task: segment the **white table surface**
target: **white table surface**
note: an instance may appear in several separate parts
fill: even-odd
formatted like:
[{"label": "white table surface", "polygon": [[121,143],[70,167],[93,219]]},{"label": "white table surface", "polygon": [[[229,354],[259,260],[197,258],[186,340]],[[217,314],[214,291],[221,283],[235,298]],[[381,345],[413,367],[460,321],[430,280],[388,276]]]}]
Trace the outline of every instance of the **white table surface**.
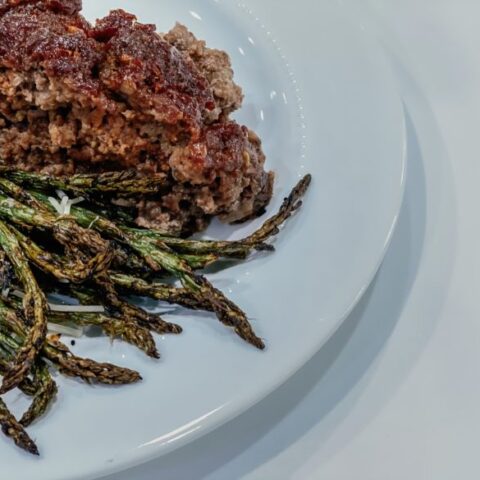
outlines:
[{"label": "white table surface", "polygon": [[152,463],[111,477],[107,480],[285,479],[360,480],[471,480],[480,478],[478,439],[480,427],[480,187],[480,2],[471,0],[344,0],[344,6],[362,17],[366,28],[375,32],[394,62],[408,117],[409,173],[406,196],[398,228],[384,265],[366,297],[329,343],[289,382],[250,411],[202,439]]}]

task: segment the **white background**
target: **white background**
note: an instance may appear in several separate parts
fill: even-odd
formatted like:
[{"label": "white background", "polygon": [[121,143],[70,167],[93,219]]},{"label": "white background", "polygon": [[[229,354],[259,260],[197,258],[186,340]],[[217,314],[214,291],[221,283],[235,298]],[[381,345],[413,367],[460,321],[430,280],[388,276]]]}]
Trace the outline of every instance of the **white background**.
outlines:
[{"label": "white background", "polygon": [[247,413],[208,436],[151,464],[107,478],[113,480],[279,479],[366,480],[471,480],[480,478],[478,435],[480,431],[480,96],[480,2],[473,0],[344,0],[344,7],[381,41],[393,63],[408,116],[409,173],[406,196],[398,228],[381,272],[361,304],[323,350],[283,387]]}]

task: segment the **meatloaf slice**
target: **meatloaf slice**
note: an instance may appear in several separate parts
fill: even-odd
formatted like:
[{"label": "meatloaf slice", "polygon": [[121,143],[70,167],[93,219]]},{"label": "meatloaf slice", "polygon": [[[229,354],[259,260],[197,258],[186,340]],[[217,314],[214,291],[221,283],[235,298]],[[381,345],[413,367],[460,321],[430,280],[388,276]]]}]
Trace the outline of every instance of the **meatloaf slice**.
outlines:
[{"label": "meatloaf slice", "polygon": [[137,224],[177,233],[204,228],[211,217],[218,216],[225,221],[241,221],[263,210],[271,197],[273,176],[264,170],[265,157],[258,136],[229,119],[230,113],[241,106],[242,92],[234,82],[229,57],[223,52],[210,49],[179,24],[166,35],[157,34],[154,26],[138,23],[134,15],[116,9],[92,26],[81,16],[81,0],[0,0],[0,158],[3,163],[55,175],[134,168],[143,176],[163,171],[171,180],[171,188],[159,196],[132,200],[138,210]]}]

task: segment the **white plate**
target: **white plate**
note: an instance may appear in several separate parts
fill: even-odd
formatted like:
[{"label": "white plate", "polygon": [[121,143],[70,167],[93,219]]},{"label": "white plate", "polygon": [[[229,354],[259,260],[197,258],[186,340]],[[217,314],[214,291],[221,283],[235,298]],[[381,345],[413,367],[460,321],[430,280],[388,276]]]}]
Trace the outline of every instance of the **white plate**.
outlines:
[{"label": "white plate", "polygon": [[[179,321],[186,328],[183,336],[159,338],[159,347],[163,355],[161,362],[149,361],[131,347],[116,342],[111,348],[105,339],[82,339],[73,349],[78,353],[140,369],[145,379],[142,384],[118,389],[85,386],[59,377],[60,393],[54,409],[30,430],[42,450],[40,459],[32,458],[12,447],[8,441],[0,438],[0,458],[2,477],[12,480],[87,480],[138,464],[187,443],[241,413],[286,380],[326,341],[362,295],[380,265],[396,221],[403,193],[405,168],[405,136],[403,111],[390,70],[378,46],[333,2],[285,2],[280,8],[275,0],[263,0],[258,10],[270,11],[266,20],[271,32],[246,7],[238,6],[235,1],[157,0],[85,0],[88,17],[104,14],[110,8],[121,7],[137,13],[142,21],[154,22],[164,31],[179,19],[210,44],[231,52],[237,76],[246,93],[245,106],[236,118],[257,130],[263,138],[270,165],[278,174],[273,212],[298,177],[310,171],[316,179],[305,206],[276,240],[277,254],[253,257],[249,262],[211,278],[250,314],[256,330],[268,343],[267,351],[258,353],[208,316],[186,316]],[[212,227],[213,234],[237,236],[255,227],[250,225],[238,229]],[[24,405],[18,397],[9,397],[16,412]],[[289,28],[284,28],[286,15],[291,21]]]}]

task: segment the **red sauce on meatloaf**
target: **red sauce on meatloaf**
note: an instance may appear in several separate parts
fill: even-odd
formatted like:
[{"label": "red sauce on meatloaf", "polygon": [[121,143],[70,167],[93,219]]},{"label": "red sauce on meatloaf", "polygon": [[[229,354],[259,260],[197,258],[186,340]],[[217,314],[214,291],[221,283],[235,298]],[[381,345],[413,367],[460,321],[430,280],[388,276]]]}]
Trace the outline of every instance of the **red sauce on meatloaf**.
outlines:
[{"label": "red sauce on meatloaf", "polygon": [[272,191],[273,175],[264,171],[265,158],[258,137],[246,128],[229,119],[230,114],[241,105],[242,93],[233,80],[233,73],[228,56],[223,52],[207,48],[204,42],[196,39],[185,27],[178,25],[166,35],[156,33],[154,25],[138,23],[135,16],[122,10],[115,10],[92,26],[81,14],[81,0],[0,0],[0,157],[2,161],[26,169],[46,172],[56,175],[133,168],[142,176],[162,172],[170,176],[173,188],[160,197],[133,199],[138,209],[137,224],[177,232],[202,229],[215,214],[226,221],[239,221],[259,213],[269,201]]}]

